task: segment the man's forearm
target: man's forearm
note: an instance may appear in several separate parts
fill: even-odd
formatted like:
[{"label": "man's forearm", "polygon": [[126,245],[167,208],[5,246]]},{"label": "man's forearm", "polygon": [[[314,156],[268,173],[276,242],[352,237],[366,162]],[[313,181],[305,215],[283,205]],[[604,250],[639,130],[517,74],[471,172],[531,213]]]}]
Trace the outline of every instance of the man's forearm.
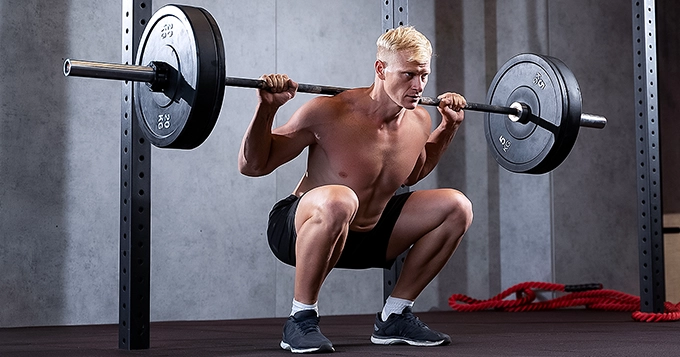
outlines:
[{"label": "man's forearm", "polygon": [[252,120],[244,136],[240,150],[239,159],[239,168],[240,172],[246,175],[257,176],[261,174],[260,172],[266,167],[269,155],[272,139],[271,132],[274,119],[278,108],[266,106],[259,104]]},{"label": "man's forearm", "polygon": [[431,134],[425,147],[426,155],[426,159],[418,179],[419,180],[428,175],[436,166],[444,153],[449,146],[457,131],[461,123],[449,124],[443,121]]}]

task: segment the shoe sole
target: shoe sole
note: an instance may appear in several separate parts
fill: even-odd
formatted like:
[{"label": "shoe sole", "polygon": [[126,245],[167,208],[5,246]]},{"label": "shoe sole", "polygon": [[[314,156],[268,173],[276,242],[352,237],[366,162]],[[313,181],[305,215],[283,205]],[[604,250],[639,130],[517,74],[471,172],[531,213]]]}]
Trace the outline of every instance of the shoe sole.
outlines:
[{"label": "shoe sole", "polygon": [[303,349],[295,348],[293,347],[289,344],[283,341],[280,342],[280,347],[285,350],[291,351],[293,353],[314,353],[333,352],[335,351],[333,347],[329,345],[322,345],[322,346]]},{"label": "shoe sole", "polygon": [[446,340],[444,339],[436,341],[418,341],[401,338],[393,338],[379,337],[371,336],[371,342],[374,344],[383,345],[406,344],[413,346],[429,347],[433,346],[437,346],[445,344]]}]

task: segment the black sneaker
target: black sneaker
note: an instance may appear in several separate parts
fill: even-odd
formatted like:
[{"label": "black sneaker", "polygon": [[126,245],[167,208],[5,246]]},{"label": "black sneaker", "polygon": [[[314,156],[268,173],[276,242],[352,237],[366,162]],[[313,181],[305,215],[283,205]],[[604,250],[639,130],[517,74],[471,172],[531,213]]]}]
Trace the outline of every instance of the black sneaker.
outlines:
[{"label": "black sneaker", "polygon": [[290,316],[284,325],[282,340],[280,344],[281,348],[296,353],[333,352],[334,350],[332,344],[321,332],[318,326],[320,319],[314,310],[304,310],[297,312],[294,316]]},{"label": "black sneaker", "polygon": [[385,345],[394,344],[406,344],[416,346],[429,346],[446,345],[451,343],[451,339],[448,335],[432,330],[424,323],[414,316],[410,307],[405,307],[401,314],[391,314],[386,321],[382,321],[380,311],[376,316],[374,327],[374,332],[371,337],[371,342],[375,344],[381,344]]}]

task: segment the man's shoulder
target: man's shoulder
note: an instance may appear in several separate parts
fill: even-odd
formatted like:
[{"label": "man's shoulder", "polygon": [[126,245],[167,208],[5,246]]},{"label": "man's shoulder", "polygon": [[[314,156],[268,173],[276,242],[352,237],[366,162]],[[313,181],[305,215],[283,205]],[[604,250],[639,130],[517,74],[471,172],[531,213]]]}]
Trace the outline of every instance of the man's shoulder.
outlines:
[{"label": "man's shoulder", "polygon": [[431,118],[429,112],[422,106],[418,106],[414,109],[407,112],[412,117],[417,121],[423,124],[430,125],[431,121]]},{"label": "man's shoulder", "polygon": [[333,96],[319,96],[312,99],[303,105],[311,112],[318,114],[329,115],[336,115],[356,110],[360,102],[360,94],[353,89],[351,89]]},{"label": "man's shoulder", "polygon": [[362,105],[367,97],[366,88],[352,88],[333,96],[326,97],[327,101],[333,105],[341,109],[350,108],[356,107]]}]

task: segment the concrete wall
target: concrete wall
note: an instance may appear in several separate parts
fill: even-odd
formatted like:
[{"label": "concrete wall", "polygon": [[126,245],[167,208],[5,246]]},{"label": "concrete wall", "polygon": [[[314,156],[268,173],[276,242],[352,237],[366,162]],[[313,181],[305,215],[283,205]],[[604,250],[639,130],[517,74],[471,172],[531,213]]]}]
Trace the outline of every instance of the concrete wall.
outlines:
[{"label": "concrete wall", "polygon": [[[471,100],[484,100],[486,89],[498,68],[508,59],[518,53],[535,52],[559,58],[568,65],[578,80],[583,94],[583,111],[607,116],[610,121],[605,130],[582,129],[572,152],[562,165],[550,173],[542,175],[513,174],[503,169],[486,153],[482,114],[468,112],[463,130],[448,153],[450,165],[439,165],[439,185],[460,187],[475,203],[475,220],[459,251],[438,279],[448,281],[445,291],[465,291],[480,297],[489,297],[517,283],[527,281],[552,281],[560,283],[601,282],[611,288],[637,293],[637,251],[635,222],[634,129],[631,55],[630,4],[617,2],[523,1],[460,1],[449,7],[449,1],[437,1],[443,10],[437,13],[438,39],[445,33],[453,34],[447,42],[438,41],[441,51],[450,55],[438,58],[440,91],[446,90],[444,83],[451,83]],[[461,21],[449,21],[459,16]]]},{"label": "concrete wall", "polygon": [[578,7],[579,16],[563,16],[575,8],[569,1],[551,3],[549,15],[550,29],[550,53],[568,63],[579,82],[583,96],[583,112],[600,113],[610,120],[603,131],[582,128],[573,151],[564,164],[552,173],[554,262],[556,280],[565,283],[602,282],[609,288],[638,294],[637,206],[631,203],[637,200],[635,165],[635,134],[633,80],[630,49],[632,45],[631,10],[629,1],[609,6],[591,2]]},{"label": "concrete wall", "polygon": [[[442,186],[460,188],[474,202],[475,220],[462,246],[440,276],[429,286],[416,303],[416,310],[447,309],[446,301],[452,293],[465,293],[484,299],[517,282],[537,280],[567,283],[602,282],[608,287],[637,294],[636,216],[630,3],[617,1],[477,1],[413,0],[409,8],[410,22],[432,39],[437,55],[433,63],[434,74],[425,95],[451,90],[465,94],[469,101],[484,102],[489,82],[502,62],[520,52],[537,52],[561,58],[579,78],[586,111],[606,115],[610,124],[602,131],[583,129],[569,158],[552,173],[536,176],[512,174],[499,167],[487,152],[481,113],[466,113],[466,121],[438,170],[413,189]],[[61,58],[68,57],[118,62],[120,58],[120,3],[65,0],[50,2],[1,0],[0,4],[0,59],[7,64],[0,69],[0,222],[0,326],[117,323],[120,115],[120,83],[63,77],[60,73]],[[302,156],[268,176],[254,179],[238,174],[235,155],[257,100],[253,90],[227,88],[221,116],[212,134],[202,146],[192,151],[152,149],[152,320],[185,320],[285,316],[291,307],[293,270],[277,261],[270,252],[265,237],[266,218],[271,205],[291,192],[305,168]],[[301,82],[363,87],[371,83],[375,40],[381,32],[380,2],[353,1],[265,0],[254,2],[193,0],[186,3],[207,8],[218,20],[225,42],[229,76],[257,77],[264,73],[283,72]],[[319,301],[322,314],[374,313],[382,305],[382,270],[374,269],[359,271],[335,270],[325,284]],[[279,111],[278,126],[310,97],[301,93]],[[154,11],[167,2],[153,1]]]},{"label": "concrete wall", "polygon": [[120,84],[101,81],[66,80],[60,73],[62,58],[72,55],[111,61],[120,61],[120,4],[114,2],[62,1],[4,1],[0,1],[0,58],[4,64],[0,68],[0,194],[0,302],[4,305],[0,312],[0,326],[35,325],[94,322],[112,322],[116,319],[118,226],[117,208],[119,178],[118,163],[120,123]]},{"label": "concrete wall", "polygon": [[670,0],[658,0],[656,12],[657,20],[657,42],[664,45],[658,47],[657,59],[658,71],[664,75],[658,77],[659,85],[659,111],[662,155],[663,205],[664,213],[680,213],[680,190],[678,190],[680,179],[680,152],[675,144],[680,130],[680,122],[675,118],[680,107],[680,93],[673,89],[680,81],[680,26],[675,20],[680,16],[680,3]]}]

